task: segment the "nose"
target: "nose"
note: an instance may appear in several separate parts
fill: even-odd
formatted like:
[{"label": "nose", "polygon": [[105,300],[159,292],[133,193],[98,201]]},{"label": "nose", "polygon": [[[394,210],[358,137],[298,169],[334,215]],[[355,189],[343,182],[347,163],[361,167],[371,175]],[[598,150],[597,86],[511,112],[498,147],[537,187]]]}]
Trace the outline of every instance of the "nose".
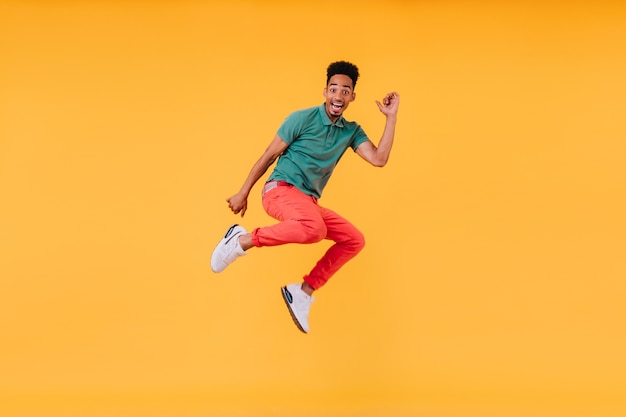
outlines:
[{"label": "nose", "polygon": [[331,93],[331,97],[334,99],[342,99],[343,97],[340,91],[335,91],[337,92]]}]

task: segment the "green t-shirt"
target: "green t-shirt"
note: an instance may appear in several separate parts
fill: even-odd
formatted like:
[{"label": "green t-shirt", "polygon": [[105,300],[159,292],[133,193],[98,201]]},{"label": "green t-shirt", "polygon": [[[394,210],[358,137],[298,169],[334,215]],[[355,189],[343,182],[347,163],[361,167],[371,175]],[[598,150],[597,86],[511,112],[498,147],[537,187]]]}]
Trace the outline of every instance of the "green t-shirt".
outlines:
[{"label": "green t-shirt", "polygon": [[323,105],[297,111],[289,115],[279,128],[277,133],[280,138],[289,145],[279,158],[274,170],[270,176],[269,180],[283,180],[293,185],[306,194],[319,198],[333,171],[338,162],[349,147],[355,151],[358,146],[369,139],[359,124],[355,122],[346,121],[342,116],[333,124],[326,113],[324,103]]}]

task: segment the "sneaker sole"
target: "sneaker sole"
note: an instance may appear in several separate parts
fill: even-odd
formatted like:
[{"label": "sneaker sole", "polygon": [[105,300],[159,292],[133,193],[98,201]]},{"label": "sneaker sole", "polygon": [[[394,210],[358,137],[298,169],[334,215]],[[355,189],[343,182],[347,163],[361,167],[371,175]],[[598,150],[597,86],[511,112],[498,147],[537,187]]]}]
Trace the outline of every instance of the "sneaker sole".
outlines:
[{"label": "sneaker sole", "polygon": [[291,308],[291,306],[289,302],[285,293],[286,289],[286,287],[282,287],[281,290],[281,294],[290,314],[293,321],[299,330],[304,333],[306,334],[308,333],[304,330],[294,314]]}]

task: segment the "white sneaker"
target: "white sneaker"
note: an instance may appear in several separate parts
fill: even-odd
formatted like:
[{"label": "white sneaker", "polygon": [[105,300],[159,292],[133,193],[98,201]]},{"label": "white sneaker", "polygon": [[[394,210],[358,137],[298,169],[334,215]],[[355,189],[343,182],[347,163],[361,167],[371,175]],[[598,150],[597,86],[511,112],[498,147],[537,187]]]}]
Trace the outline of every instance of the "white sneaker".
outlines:
[{"label": "white sneaker", "polygon": [[239,243],[239,236],[248,232],[242,227],[234,223],[228,230],[222,239],[215,248],[212,254],[211,261],[211,269],[217,273],[221,272],[237,258],[246,254],[246,253],[241,247]]},{"label": "white sneaker", "polygon": [[295,284],[291,284],[281,288],[282,295],[294,322],[299,329],[304,333],[308,333],[309,329],[308,317],[311,305],[314,300],[314,297],[307,294],[302,290],[300,282]]}]

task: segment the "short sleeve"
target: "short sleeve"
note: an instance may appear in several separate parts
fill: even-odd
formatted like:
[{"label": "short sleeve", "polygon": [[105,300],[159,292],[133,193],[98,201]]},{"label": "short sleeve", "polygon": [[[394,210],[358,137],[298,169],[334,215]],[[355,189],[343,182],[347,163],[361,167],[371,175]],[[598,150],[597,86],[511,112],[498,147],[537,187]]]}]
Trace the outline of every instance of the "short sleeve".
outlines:
[{"label": "short sleeve", "polygon": [[362,126],[358,125],[354,135],[354,137],[350,145],[354,152],[358,147],[358,146],[365,142],[369,140],[369,139],[365,132],[361,127]]},{"label": "short sleeve", "polygon": [[293,143],[294,140],[300,136],[303,124],[302,121],[302,116],[300,112],[295,112],[286,117],[286,118],[278,129],[277,134],[285,143],[289,144]]}]

